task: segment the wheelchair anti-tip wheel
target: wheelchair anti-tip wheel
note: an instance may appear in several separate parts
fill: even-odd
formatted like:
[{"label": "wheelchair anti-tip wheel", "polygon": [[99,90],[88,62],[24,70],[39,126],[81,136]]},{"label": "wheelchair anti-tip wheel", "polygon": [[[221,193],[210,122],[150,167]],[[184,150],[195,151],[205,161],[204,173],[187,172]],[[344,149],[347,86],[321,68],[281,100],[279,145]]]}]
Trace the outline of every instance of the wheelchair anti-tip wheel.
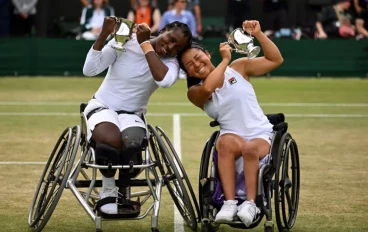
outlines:
[{"label": "wheelchair anti-tip wheel", "polygon": [[41,231],[47,223],[53,212],[63,191],[72,168],[79,145],[81,132],[79,125],[72,128],[69,127],[64,130],[53,149],[39,181],[35,194],[33,198],[29,214],[28,223],[33,231]]},{"label": "wheelchair anti-tip wheel", "polygon": [[[181,162],[178,158],[175,162],[173,157],[170,154],[169,150],[166,145],[163,141],[160,135],[152,125],[148,125],[148,129],[151,135],[149,140],[150,146],[162,176],[170,194],[178,210],[185,221],[189,228],[196,232],[197,228],[197,222],[190,196],[188,193],[193,192],[189,180],[184,178],[186,175],[185,171],[181,166]],[[184,183],[183,179],[185,179],[186,185]],[[162,130],[161,129],[161,134],[164,134]]]},{"label": "wheelchair anti-tip wheel", "polygon": [[294,225],[296,220],[298,208],[299,201],[300,185],[300,174],[299,155],[297,146],[295,140],[294,141],[289,133],[285,133],[282,137],[280,143],[279,151],[278,152],[279,156],[276,160],[276,168],[274,184],[274,193],[275,213],[277,224],[278,230],[283,231],[291,229]]}]

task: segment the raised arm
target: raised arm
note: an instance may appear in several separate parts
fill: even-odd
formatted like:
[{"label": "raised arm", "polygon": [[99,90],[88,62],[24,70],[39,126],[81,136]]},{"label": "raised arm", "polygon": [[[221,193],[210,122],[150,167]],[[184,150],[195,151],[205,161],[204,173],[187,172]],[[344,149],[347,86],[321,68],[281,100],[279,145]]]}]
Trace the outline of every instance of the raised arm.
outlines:
[{"label": "raised arm", "polygon": [[145,24],[141,24],[137,26],[137,40],[141,47],[144,53],[154,80],[162,87],[169,87],[164,84],[160,85],[160,82],[165,83],[164,79],[168,78],[169,79],[173,78],[173,75],[178,75],[171,72],[169,72],[169,67],[163,63],[159,57],[155,52],[150,42],[150,34],[151,36],[150,28]]},{"label": "raised arm", "polygon": [[263,57],[260,57],[250,60],[247,58],[241,58],[233,62],[230,66],[240,73],[249,81],[249,76],[259,76],[267,73],[273,70],[279,66],[283,63],[283,59],[281,54],[279,50],[275,44],[262,32],[258,21],[245,21],[243,24],[243,28],[257,39],[263,51],[264,55]]},{"label": "raised arm", "polygon": [[[116,51],[109,45],[105,45],[106,40],[109,35],[114,32],[116,24],[115,18],[110,17],[106,17],[100,34],[92,47],[88,53],[83,69],[83,74],[87,76],[93,76],[97,75],[102,72],[113,63],[116,59]],[[114,41],[110,41],[111,44]]]},{"label": "raised arm", "polygon": [[202,84],[195,85],[189,88],[187,94],[188,98],[193,104],[202,109],[204,108],[204,104],[215,90],[222,87],[224,82],[224,74],[227,67],[231,59],[231,53],[232,49],[229,45],[225,43],[220,43],[220,52],[222,57],[222,61],[207,77]]}]

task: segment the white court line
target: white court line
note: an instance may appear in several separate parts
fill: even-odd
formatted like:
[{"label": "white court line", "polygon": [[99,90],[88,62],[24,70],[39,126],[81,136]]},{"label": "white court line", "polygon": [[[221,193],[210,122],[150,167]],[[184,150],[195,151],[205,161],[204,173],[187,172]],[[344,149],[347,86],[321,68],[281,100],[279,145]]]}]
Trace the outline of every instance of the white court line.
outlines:
[{"label": "white court line", "polygon": [[[173,145],[175,150],[178,155],[180,160],[181,160],[181,131],[180,118],[180,114],[173,114]],[[174,231],[177,232],[184,232],[184,226],[183,219],[180,213],[175,204],[174,205]]]},{"label": "white court line", "polygon": [[[368,114],[285,114],[285,117],[290,118],[364,118],[368,117]],[[77,113],[72,113],[52,112],[0,112],[0,116],[79,116],[79,114]],[[160,117],[178,115],[182,116],[183,117],[208,117],[206,114],[202,113],[149,113],[145,116]]]},{"label": "white court line", "polygon": [[48,162],[29,162],[13,161],[0,161],[0,165],[12,165],[16,164],[23,165],[38,165],[45,164]]},{"label": "white court line", "polygon": [[[260,103],[261,106],[278,106],[301,107],[322,107],[320,106],[327,107],[368,107],[368,103]],[[34,106],[42,105],[47,106],[56,106],[60,105],[69,106],[75,106],[80,104],[82,102],[21,102],[19,101],[15,102],[8,101],[10,102],[4,101],[0,103],[0,105],[6,105],[23,106],[21,105]],[[152,102],[147,105],[150,106],[192,106],[192,104],[188,102]]]}]

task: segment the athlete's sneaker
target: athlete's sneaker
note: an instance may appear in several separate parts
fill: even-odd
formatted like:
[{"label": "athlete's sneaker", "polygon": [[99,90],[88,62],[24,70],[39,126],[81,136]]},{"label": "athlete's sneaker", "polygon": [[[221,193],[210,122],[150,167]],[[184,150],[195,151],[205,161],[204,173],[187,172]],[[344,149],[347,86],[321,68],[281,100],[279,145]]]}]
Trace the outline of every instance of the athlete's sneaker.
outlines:
[{"label": "athlete's sneaker", "polygon": [[[118,189],[120,188],[113,186],[115,187],[110,188],[106,187],[101,189],[100,194],[100,199],[102,199],[108,197],[118,197]],[[117,214],[118,212],[118,208],[116,203],[111,203],[101,206],[100,211],[107,214]]]},{"label": "athlete's sneaker", "polygon": [[248,227],[250,226],[260,212],[259,208],[257,208],[256,204],[252,201],[245,201],[238,207],[238,211],[237,215],[244,224]]},{"label": "athlete's sneaker", "polygon": [[224,201],[224,203],[220,211],[216,214],[215,221],[218,222],[229,222],[233,221],[235,216],[236,216],[237,210],[237,205],[238,201],[234,200],[227,200],[229,201]]}]

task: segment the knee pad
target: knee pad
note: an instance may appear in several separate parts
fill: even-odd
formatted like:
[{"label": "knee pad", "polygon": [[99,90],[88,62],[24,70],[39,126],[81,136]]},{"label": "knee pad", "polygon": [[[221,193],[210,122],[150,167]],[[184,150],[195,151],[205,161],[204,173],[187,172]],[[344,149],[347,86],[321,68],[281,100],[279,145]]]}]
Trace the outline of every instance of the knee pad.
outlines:
[{"label": "knee pad", "polygon": [[138,127],[129,127],[122,131],[122,147],[121,164],[126,165],[124,164],[129,164],[129,160],[130,161],[136,156],[140,156],[143,148],[148,145],[147,144],[146,131],[144,128]]},{"label": "knee pad", "polygon": [[119,161],[120,151],[108,145],[102,144],[96,144],[95,150],[95,154],[96,162],[98,165],[119,165]]}]

